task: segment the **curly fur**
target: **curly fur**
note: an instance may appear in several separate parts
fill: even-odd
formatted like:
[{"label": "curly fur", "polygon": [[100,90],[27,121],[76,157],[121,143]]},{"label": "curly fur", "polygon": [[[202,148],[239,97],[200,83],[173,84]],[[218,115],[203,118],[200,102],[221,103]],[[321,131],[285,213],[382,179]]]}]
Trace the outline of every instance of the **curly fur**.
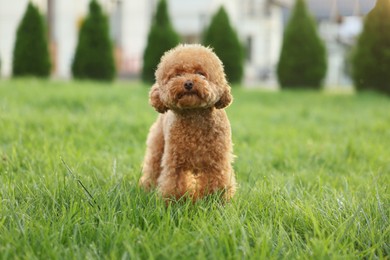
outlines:
[{"label": "curly fur", "polygon": [[224,110],[232,101],[231,89],[227,82],[221,61],[211,49],[197,44],[180,45],[165,53],[161,59],[155,74],[156,80],[149,93],[150,104],[161,114],[150,129],[147,141],[147,148],[143,166],[143,174],[140,180],[140,185],[148,190],[156,188],[163,197],[178,199],[184,196],[189,196],[194,201],[210,194],[221,191],[225,199],[230,199],[235,192],[236,188],[235,176],[231,165],[233,160],[230,123]]}]

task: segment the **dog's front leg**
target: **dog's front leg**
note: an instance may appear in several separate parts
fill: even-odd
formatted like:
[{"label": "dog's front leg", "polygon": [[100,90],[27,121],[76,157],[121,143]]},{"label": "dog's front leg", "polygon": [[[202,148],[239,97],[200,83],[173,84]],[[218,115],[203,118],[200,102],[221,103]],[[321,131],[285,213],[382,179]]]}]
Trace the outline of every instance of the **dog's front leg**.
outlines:
[{"label": "dog's front leg", "polygon": [[163,170],[158,180],[158,190],[162,197],[169,200],[169,199],[178,200],[189,195],[190,191],[188,186],[188,174],[177,167],[176,169],[169,170],[167,169]]},{"label": "dog's front leg", "polygon": [[157,186],[157,180],[160,175],[161,171],[161,162],[163,154],[165,144],[164,140],[162,124],[162,116],[160,116],[155,123],[150,129],[147,141],[147,147],[142,170],[143,174],[139,182],[140,186],[148,190]]}]

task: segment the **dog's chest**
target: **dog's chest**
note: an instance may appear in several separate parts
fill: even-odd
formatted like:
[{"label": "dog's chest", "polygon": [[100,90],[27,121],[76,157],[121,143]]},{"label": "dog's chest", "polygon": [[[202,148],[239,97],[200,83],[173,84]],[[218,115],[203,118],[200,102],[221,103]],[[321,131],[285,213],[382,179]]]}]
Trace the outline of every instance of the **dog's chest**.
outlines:
[{"label": "dog's chest", "polygon": [[231,137],[226,131],[227,129],[222,127],[215,118],[209,117],[196,117],[194,118],[172,118],[166,121],[166,127],[164,132],[165,146],[165,152],[168,159],[175,161],[175,165],[180,165],[185,168],[193,170],[208,167],[215,160],[219,160],[226,148],[227,138]]},{"label": "dog's chest", "polygon": [[204,148],[208,148],[213,141],[218,138],[218,130],[212,120],[177,120],[173,122],[167,134],[167,143],[173,143],[179,148],[187,150],[189,149],[195,151]]}]

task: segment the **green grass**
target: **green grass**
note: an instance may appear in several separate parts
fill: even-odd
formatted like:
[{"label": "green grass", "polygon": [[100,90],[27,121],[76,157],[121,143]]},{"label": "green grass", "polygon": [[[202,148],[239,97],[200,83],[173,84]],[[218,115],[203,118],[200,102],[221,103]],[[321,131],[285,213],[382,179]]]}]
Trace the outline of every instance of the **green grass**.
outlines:
[{"label": "green grass", "polygon": [[[235,153],[237,157],[234,166],[239,184],[239,189],[232,202],[224,205],[211,197],[196,204],[182,203],[166,208],[158,195],[145,193],[137,187],[148,129],[156,117],[156,112],[147,103],[148,89],[140,84],[121,82],[109,85],[87,82],[57,82],[27,79],[0,82],[0,259],[242,259],[297,258],[323,259],[390,258],[390,99],[377,94],[341,95],[304,91],[271,93],[234,88],[235,102],[227,110],[232,126]],[[62,160],[69,166],[74,175],[68,172]],[[86,187],[93,199],[82,188],[79,181]]]}]

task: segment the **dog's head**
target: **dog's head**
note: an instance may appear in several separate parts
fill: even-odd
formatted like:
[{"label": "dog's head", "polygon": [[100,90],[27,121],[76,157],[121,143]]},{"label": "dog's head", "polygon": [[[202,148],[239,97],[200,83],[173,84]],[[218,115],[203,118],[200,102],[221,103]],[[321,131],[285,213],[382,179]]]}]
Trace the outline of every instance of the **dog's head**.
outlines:
[{"label": "dog's head", "polygon": [[228,106],[232,101],[231,89],[227,82],[221,61],[211,49],[198,44],[191,44],[189,45],[180,45],[168,51],[163,55],[155,73],[156,83],[153,85],[149,95],[151,104],[158,112],[163,113],[170,109],[173,110],[178,110],[215,107],[221,109]]}]

